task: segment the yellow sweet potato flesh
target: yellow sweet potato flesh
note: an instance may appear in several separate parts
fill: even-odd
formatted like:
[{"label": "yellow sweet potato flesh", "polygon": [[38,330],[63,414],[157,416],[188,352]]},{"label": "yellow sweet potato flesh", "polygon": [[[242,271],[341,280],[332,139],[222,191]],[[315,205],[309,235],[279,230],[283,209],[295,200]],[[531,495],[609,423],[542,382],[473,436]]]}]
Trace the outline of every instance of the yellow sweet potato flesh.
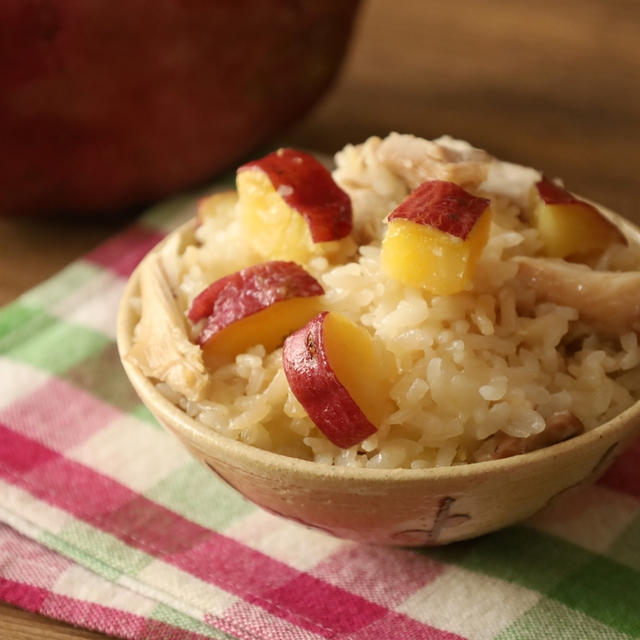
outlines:
[{"label": "yellow sweet potato flesh", "polygon": [[614,242],[623,240],[620,232],[592,206],[580,202],[564,204],[547,204],[539,198],[534,207],[533,218],[533,224],[537,228],[544,245],[545,254],[551,257],[562,258],[582,255],[601,251]]},{"label": "yellow sweet potato flesh", "polygon": [[480,217],[465,239],[448,234],[428,225],[419,224],[410,220],[396,219],[390,221],[382,248],[382,265],[387,275],[398,280],[404,284],[423,288],[435,295],[451,295],[470,288],[475,265],[488,239],[491,221],[491,212],[488,208]]},{"label": "yellow sweet potato flesh", "polygon": [[324,344],[328,362],[337,378],[366,417],[378,429],[384,417],[389,391],[388,379],[391,375],[390,370],[393,364],[376,349],[372,338],[365,328],[353,322],[341,314],[333,312],[326,315],[323,327]]},{"label": "yellow sweet potato flesh", "polygon": [[314,243],[306,221],[303,216],[287,204],[271,183],[266,173],[256,169],[239,172],[236,179],[240,206],[240,218],[248,239],[259,254],[266,259],[292,260],[303,264],[316,254],[330,257],[345,251],[352,241],[350,238],[334,241]]},{"label": "yellow sweet potato flesh", "polygon": [[275,303],[258,312],[234,322],[215,334],[202,346],[205,363],[210,367],[219,366],[222,362],[234,359],[236,355],[244,352],[250,347],[257,344],[263,344],[267,352],[272,351],[282,345],[287,335],[303,326],[322,309],[318,296],[293,298]]}]

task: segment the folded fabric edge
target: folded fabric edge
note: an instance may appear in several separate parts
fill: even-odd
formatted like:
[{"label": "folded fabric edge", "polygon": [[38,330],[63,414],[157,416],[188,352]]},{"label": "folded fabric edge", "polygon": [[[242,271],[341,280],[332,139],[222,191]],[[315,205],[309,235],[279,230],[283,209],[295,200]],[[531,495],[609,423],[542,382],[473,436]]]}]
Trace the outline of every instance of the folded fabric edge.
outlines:
[{"label": "folded fabric edge", "polygon": [[[4,524],[17,534],[46,551],[52,558],[61,557],[72,566],[79,567],[95,580],[108,583],[118,591],[118,596],[126,598],[128,592],[149,601],[150,609],[160,608],[160,618],[143,616],[105,602],[100,603],[55,593],[52,589],[14,579],[8,579],[0,573],[0,600],[27,610],[75,625],[132,640],[164,640],[172,629],[186,640],[197,640],[208,638],[227,640],[233,637],[214,627],[202,611],[177,601],[170,595],[126,576],[115,582],[102,575],[87,564],[78,561],[78,557],[82,557],[81,549],[77,548],[78,554],[66,553],[61,549],[53,548],[41,539],[42,530],[33,523],[7,510],[0,504],[0,525]],[[95,566],[103,564],[98,558],[91,557]],[[0,526],[0,541],[4,534]],[[107,616],[115,616],[115,620],[109,620]],[[46,607],[41,607],[46,597]],[[105,575],[110,568],[105,566]],[[143,633],[132,632],[132,628]]]}]

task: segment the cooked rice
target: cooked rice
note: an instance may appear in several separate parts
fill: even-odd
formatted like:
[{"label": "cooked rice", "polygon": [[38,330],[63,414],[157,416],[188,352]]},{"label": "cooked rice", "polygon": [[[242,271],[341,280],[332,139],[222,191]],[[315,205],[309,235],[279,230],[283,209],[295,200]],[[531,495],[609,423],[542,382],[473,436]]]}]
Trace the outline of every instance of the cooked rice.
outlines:
[{"label": "cooked rice", "polygon": [[[518,304],[532,294],[515,286],[513,279],[519,266],[510,257],[536,254],[542,246],[537,232],[521,220],[523,198],[536,175],[532,170],[496,162],[487,180],[474,191],[491,196],[494,213],[490,237],[476,268],[472,290],[445,297],[435,297],[386,277],[380,269],[380,243],[386,215],[410,192],[409,181],[380,161],[375,152],[382,142],[374,137],[360,146],[349,146],[336,155],[335,179],[352,197],[357,238],[365,242],[351,262],[335,266],[318,256],[303,265],[325,287],[324,308],[342,313],[368,329],[397,371],[392,381],[386,417],[375,434],[345,451],[332,444],[319,432],[289,388],[281,363],[281,348],[267,354],[260,344],[237,356],[234,362],[209,372],[208,397],[199,401],[188,400],[160,380],[156,388],[197,420],[224,435],[264,449],[325,464],[378,468],[443,466],[471,461],[491,446],[491,437],[500,432],[522,439],[544,430],[547,419],[556,412],[569,411],[582,421],[587,431],[610,419],[637,401],[640,390],[638,338],[632,331],[613,339],[591,334],[580,342],[573,339],[583,333],[576,309],[547,303],[537,305],[530,316],[518,313]],[[237,218],[231,213],[207,220],[196,230],[196,242],[182,251],[178,243],[167,244],[162,251],[163,266],[183,312],[197,294],[217,278],[260,261],[243,238]],[[594,269],[638,269],[640,255],[636,246],[615,245],[601,254]]]}]

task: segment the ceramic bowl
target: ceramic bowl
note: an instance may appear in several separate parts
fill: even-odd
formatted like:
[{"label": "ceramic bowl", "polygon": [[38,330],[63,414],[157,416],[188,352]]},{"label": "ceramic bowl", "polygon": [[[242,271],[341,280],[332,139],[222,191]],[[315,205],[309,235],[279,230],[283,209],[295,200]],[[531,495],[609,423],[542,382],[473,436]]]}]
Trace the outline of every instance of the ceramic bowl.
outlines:
[{"label": "ceramic bowl", "polygon": [[[268,452],[225,437],[193,419],[165,398],[142,372],[124,357],[131,347],[133,331],[138,318],[129,300],[139,294],[139,275],[134,272],[125,290],[118,317],[117,340],[125,371],[140,397],[162,425],[175,434],[194,457],[247,498],[268,511],[337,536],[366,543],[409,546],[436,545],[474,537],[519,522],[548,505],[559,495],[594,481],[626,446],[640,430],[640,401],[610,421],[588,432],[561,443],[536,451],[499,460],[428,469],[394,469],[390,470],[332,467]],[[620,217],[604,211],[634,242],[640,242],[640,231]],[[193,231],[192,222],[175,231],[187,240]]]}]

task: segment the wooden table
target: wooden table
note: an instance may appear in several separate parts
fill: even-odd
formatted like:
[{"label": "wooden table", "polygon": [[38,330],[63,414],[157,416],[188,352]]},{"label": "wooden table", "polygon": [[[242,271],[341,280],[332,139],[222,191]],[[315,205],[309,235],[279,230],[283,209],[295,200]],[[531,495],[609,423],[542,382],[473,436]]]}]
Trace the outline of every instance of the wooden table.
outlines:
[{"label": "wooden table", "polygon": [[[331,152],[348,143],[393,130],[433,137],[446,133],[469,140],[503,158],[534,166],[549,174],[562,176],[569,188],[602,203],[640,223],[640,3],[636,0],[507,0],[465,2],[453,0],[370,0],[365,3],[344,72],[333,91],[309,116],[276,142]],[[90,223],[0,219],[0,303],[6,303],[114,233],[123,222]],[[0,604],[0,638],[11,640],[97,638],[106,636],[76,629]]]}]

